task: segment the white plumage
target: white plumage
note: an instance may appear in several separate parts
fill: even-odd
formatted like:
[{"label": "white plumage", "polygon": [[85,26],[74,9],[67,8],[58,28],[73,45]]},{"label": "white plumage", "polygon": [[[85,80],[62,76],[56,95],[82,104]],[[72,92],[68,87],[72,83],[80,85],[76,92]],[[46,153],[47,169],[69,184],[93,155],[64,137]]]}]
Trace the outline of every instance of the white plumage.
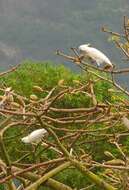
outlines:
[{"label": "white plumage", "polygon": [[107,56],[103,53],[97,49],[89,46],[91,45],[89,44],[83,44],[85,45],[81,45],[77,48],[79,49],[81,54],[85,57],[89,57],[90,58],[97,63],[98,66],[102,65],[100,64],[105,64],[105,66],[107,66],[111,68],[113,68],[113,66],[111,62]]},{"label": "white plumage", "polygon": [[38,129],[32,132],[27,136],[22,138],[22,140],[21,138],[22,142],[27,143],[39,142],[44,136],[47,132],[45,129]]}]

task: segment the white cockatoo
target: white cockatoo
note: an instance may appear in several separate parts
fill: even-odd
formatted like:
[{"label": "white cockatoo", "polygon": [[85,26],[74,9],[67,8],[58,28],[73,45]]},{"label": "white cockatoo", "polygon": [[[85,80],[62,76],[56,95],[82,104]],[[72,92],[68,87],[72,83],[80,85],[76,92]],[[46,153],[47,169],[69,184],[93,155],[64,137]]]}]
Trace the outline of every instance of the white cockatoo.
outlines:
[{"label": "white cockatoo", "polygon": [[44,136],[47,132],[45,129],[38,129],[36,130],[35,130],[32,132],[27,136],[22,138],[21,141],[25,143],[29,143],[40,142],[40,141]]},{"label": "white cockatoo", "polygon": [[104,65],[105,70],[106,69],[110,69],[110,71],[113,67],[113,65],[107,56],[99,50],[90,46],[90,44],[82,44],[84,45],[80,45],[78,48],[82,56],[82,57],[86,58],[90,58],[91,60],[96,62],[99,67],[101,66],[99,65]]}]

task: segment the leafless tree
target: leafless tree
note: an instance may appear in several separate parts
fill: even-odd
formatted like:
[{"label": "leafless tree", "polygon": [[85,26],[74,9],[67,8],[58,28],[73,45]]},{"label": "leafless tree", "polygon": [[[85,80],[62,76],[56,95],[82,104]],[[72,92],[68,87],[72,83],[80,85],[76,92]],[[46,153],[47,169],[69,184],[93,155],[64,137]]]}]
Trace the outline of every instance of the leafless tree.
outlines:
[{"label": "leafless tree", "polygon": [[[129,161],[127,152],[124,145],[124,139],[129,136],[129,122],[128,118],[129,112],[128,105],[129,107],[129,92],[115,81],[115,75],[129,72],[129,68],[123,69],[114,69],[109,71],[96,67],[89,63],[85,62],[75,48],[71,48],[73,55],[68,55],[58,50],[57,55],[61,56],[67,60],[72,62],[75,64],[92,77],[84,83],[80,81],[74,81],[75,85],[70,87],[61,80],[56,84],[58,85],[49,90],[45,90],[47,95],[43,98],[37,98],[35,94],[31,95],[30,98],[17,94],[11,87],[5,88],[0,87],[0,91],[4,94],[1,96],[0,109],[1,120],[0,129],[0,149],[1,153],[0,158],[0,184],[6,184],[7,189],[12,190],[20,189],[31,190],[37,189],[41,186],[48,186],[56,190],[73,190],[69,186],[58,181],[52,178],[57,174],[68,168],[79,170],[85,176],[90,179],[91,183],[92,184],[82,189],[91,189],[95,186],[106,190],[125,189],[129,189],[129,179],[128,175],[129,171]],[[28,147],[28,151],[19,150],[20,157],[12,161],[6,143],[7,140],[16,141],[17,135],[7,137],[5,132],[14,127],[19,128],[22,136],[29,130],[44,129],[49,133],[39,141],[41,142],[30,142],[32,146],[31,151]],[[116,33],[104,28],[102,30],[112,36],[116,46],[123,52],[127,59],[129,59],[129,22],[128,18],[124,17],[123,34]],[[121,92],[124,96],[117,101],[113,103],[109,101],[102,102],[98,101],[95,86],[100,81],[104,82],[105,81],[113,86],[113,88],[109,89],[110,93]],[[89,106],[77,107],[66,107],[68,108],[61,107],[59,103],[64,101],[67,96],[73,96],[79,94],[90,99],[90,103]],[[106,160],[96,161],[92,154],[94,152],[95,146],[99,142],[106,143],[114,148],[117,152],[119,156],[117,158],[113,151],[104,150],[103,153],[107,159]],[[52,160],[48,157],[43,159],[42,155],[44,151],[51,151],[55,152]],[[27,162],[27,157],[32,154],[35,156],[32,163]],[[0,74],[1,77],[10,72],[14,72],[18,68],[16,67],[6,72]],[[43,93],[44,89],[38,86],[34,86],[34,90]],[[18,188],[14,183],[14,178],[20,180],[21,184]],[[98,168],[102,168],[99,173],[96,172]],[[40,152],[36,153],[39,146],[40,148]],[[90,146],[90,150],[85,146]],[[101,127],[96,127],[97,124]],[[99,148],[101,151],[101,146]]]}]

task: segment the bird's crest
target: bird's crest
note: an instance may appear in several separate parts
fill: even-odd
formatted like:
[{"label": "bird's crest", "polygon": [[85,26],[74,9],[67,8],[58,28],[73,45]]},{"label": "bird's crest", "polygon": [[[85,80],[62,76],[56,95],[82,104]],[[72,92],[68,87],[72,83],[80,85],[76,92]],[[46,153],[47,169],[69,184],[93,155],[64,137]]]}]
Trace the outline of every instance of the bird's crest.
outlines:
[{"label": "bird's crest", "polygon": [[91,47],[91,44],[89,43],[84,45],[87,45],[85,46]]}]

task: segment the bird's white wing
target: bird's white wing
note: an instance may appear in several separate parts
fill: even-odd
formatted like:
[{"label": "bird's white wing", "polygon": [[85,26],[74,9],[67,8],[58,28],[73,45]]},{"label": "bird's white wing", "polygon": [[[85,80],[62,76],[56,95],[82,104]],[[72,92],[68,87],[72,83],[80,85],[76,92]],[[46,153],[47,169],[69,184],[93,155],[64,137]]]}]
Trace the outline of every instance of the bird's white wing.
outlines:
[{"label": "bird's white wing", "polygon": [[101,63],[99,64],[105,63],[111,65],[112,65],[112,64],[108,57],[103,53],[99,50],[95,48],[89,47],[87,49],[88,54],[90,54],[91,58],[95,60],[97,60],[95,61]]},{"label": "bird's white wing", "polygon": [[29,143],[36,142],[40,141],[41,139],[45,134],[46,133],[48,132],[44,129],[38,129],[34,131],[27,136],[22,138],[21,140],[25,143]]},{"label": "bird's white wing", "polygon": [[39,129],[34,131],[29,135],[29,139],[33,140],[31,141],[36,141],[41,139],[47,131],[44,129]]}]

